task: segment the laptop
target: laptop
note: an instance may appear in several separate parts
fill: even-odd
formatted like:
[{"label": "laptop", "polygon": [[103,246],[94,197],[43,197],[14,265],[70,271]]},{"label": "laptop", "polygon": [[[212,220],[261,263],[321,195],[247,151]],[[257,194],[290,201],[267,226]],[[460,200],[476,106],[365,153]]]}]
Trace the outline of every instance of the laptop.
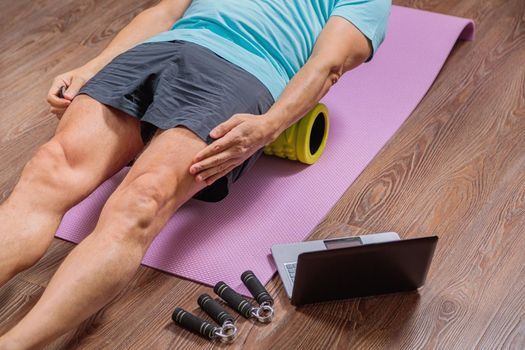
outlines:
[{"label": "laptop", "polygon": [[327,301],[415,290],[421,287],[425,282],[437,242],[438,236],[402,239],[394,231],[373,234],[273,245],[271,251],[287,294],[293,305],[299,305]]}]

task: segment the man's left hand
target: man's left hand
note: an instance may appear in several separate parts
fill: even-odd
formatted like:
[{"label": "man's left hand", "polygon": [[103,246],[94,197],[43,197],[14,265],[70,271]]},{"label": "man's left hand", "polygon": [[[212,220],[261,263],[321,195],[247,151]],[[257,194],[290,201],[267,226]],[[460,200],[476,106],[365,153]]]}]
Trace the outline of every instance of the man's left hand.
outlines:
[{"label": "man's left hand", "polygon": [[208,186],[229,172],[248,158],[261,148],[273,141],[274,130],[270,126],[264,115],[240,114],[236,114],[226,121],[213,128],[209,134],[213,139],[218,139],[196,154],[190,167],[189,170],[192,175],[196,175],[196,182],[205,181]]}]

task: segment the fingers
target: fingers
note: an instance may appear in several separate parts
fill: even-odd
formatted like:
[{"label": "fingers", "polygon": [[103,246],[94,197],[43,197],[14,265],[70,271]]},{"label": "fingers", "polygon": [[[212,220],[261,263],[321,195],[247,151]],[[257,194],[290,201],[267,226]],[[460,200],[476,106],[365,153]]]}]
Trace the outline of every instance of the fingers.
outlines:
[{"label": "fingers", "polygon": [[59,96],[48,95],[48,96],[47,100],[51,107],[58,108],[62,108],[62,109],[66,108],[70,105],[71,101],[64,99],[57,97]]},{"label": "fingers", "polygon": [[196,154],[193,160],[194,163],[214,155],[219,153],[239,143],[238,136],[230,133],[225,137],[218,140],[209,145],[200,151]]},{"label": "fingers", "polygon": [[48,95],[48,101],[50,105],[50,112],[55,115],[60,119],[61,117],[64,113],[67,107],[70,105],[71,101],[65,99],[61,99],[56,96],[50,97]]},{"label": "fingers", "polygon": [[85,84],[85,80],[76,76],[73,76],[71,83],[67,88],[64,93],[64,97],[68,100],[72,100],[78,93],[81,87]]},{"label": "fingers", "polygon": [[56,115],[60,119],[63,114],[73,99],[78,93],[81,87],[85,84],[86,80],[85,78],[77,74],[73,72],[68,72],[58,76],[54,79],[47,96],[47,101],[50,106],[50,112]]},{"label": "fingers", "polygon": [[196,181],[206,181],[207,185],[209,185],[219,178],[226,174],[238,165],[242,163],[242,158],[232,158],[219,165],[201,172],[196,178]]},{"label": "fingers", "polygon": [[59,93],[62,87],[67,86],[67,82],[60,77],[54,78],[54,80],[48,92],[47,98],[47,102],[49,103],[51,107],[64,109],[69,105],[71,101],[64,98],[59,98]]},{"label": "fingers", "polygon": [[57,97],[60,90],[60,86],[59,88],[55,90],[56,89],[50,90],[50,91],[47,96],[47,101],[50,105],[51,107],[60,108],[66,108],[71,102],[71,101],[64,98]]},{"label": "fingers", "polygon": [[190,168],[190,174],[196,174],[204,170],[209,168],[214,167],[228,160],[229,159],[236,158],[240,155],[235,153],[231,150],[227,150],[215,155],[208,157],[201,162],[193,164]]},{"label": "fingers", "polygon": [[244,120],[238,116],[233,115],[233,117],[224,122],[220,124],[210,131],[210,136],[214,138],[219,138],[223,136],[233,128],[239,124]]}]

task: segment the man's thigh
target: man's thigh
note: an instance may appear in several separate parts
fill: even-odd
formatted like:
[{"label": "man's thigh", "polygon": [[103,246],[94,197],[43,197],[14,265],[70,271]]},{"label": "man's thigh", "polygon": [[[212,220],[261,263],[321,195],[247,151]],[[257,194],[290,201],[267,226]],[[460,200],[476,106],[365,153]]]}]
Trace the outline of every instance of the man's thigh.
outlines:
[{"label": "man's thigh", "polygon": [[188,200],[196,193],[207,186],[205,182],[197,182],[194,176],[189,171],[190,166],[195,155],[208,145],[203,140],[192,131],[183,126],[178,126],[166,130],[158,129],[150,142],[135,162],[126,176],[121,185],[124,187],[130,184],[140,176],[147,175],[155,175],[154,178],[160,180],[155,184],[173,203],[169,204],[167,210],[172,212],[180,205]]},{"label": "man's thigh", "polygon": [[64,148],[65,154],[70,165],[80,168],[83,168],[94,176],[101,175],[100,181],[122,168],[144,148],[140,135],[140,125],[138,120],[118,110],[103,104],[86,95],[77,95],[57,125],[54,138],[59,141]]}]

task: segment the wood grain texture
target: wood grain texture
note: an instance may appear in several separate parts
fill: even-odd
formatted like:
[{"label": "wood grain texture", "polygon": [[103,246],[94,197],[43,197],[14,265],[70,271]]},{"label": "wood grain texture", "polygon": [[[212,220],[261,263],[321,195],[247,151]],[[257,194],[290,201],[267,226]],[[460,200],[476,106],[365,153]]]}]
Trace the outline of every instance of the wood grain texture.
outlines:
[{"label": "wood grain texture", "polygon": [[[440,240],[426,286],[420,292],[358,299],[293,308],[290,304],[279,279],[275,277],[267,287],[276,300],[277,318],[269,325],[260,325],[239,317],[240,336],[232,346],[213,344],[175,326],[169,318],[176,305],[204,316],[197,306],[196,299],[203,291],[213,295],[212,289],[142,265],[133,281],[110,303],[75,329],[49,345],[46,349],[166,349],[170,348],[287,349],[418,349],[525,348],[525,114],[525,2],[521,0],[398,0],[395,4],[471,18],[476,22],[476,41],[457,43],[437,79],[419,106],[313,231],[311,238],[328,237],[332,224],[345,223],[353,226],[355,234],[391,230],[407,238],[436,233]],[[3,1],[0,16],[0,158],[0,200],[5,199],[12,189],[23,166],[37,147],[53,135],[57,121],[48,111],[45,96],[53,76],[76,67],[97,54],[132,17],[156,1],[62,0]],[[56,238],[47,253],[36,265],[20,274],[0,289],[0,334],[8,330],[35,304],[53,274],[74,245]]]}]

